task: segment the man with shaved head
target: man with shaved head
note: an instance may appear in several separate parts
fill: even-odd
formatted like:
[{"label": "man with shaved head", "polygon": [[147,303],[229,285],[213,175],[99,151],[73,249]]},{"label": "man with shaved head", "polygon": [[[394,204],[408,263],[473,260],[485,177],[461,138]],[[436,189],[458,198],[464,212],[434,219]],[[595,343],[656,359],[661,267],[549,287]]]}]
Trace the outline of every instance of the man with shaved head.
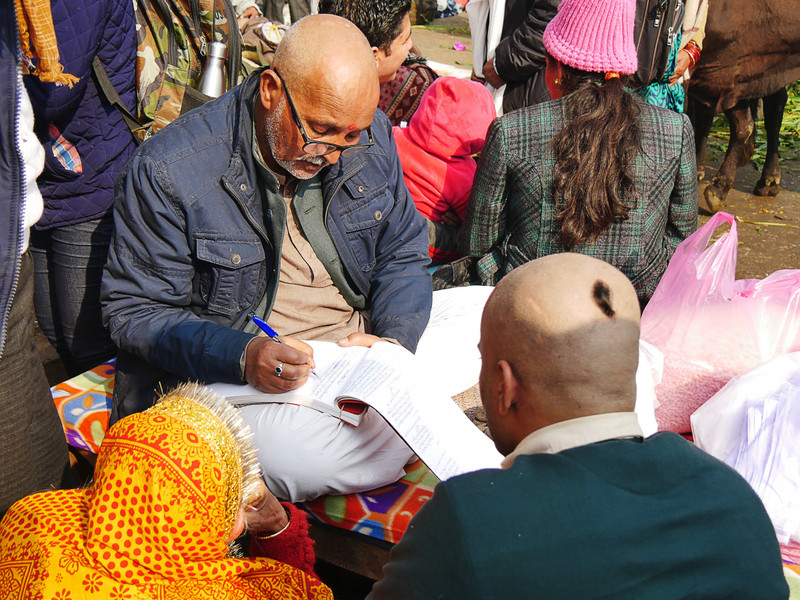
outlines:
[{"label": "man with shaved head", "polygon": [[[314,365],[311,349],[299,339],[325,340],[364,347],[384,338],[414,351],[430,316],[431,303],[426,228],[405,187],[387,118],[376,109],[379,93],[378,73],[372,49],[362,33],[349,21],[329,14],[303,18],[287,32],[270,67],[253,74],[234,90],[176,120],[139,147],[118,187],[115,221],[116,231],[103,281],[104,318],[118,349],[112,421],[151,406],[158,389],[168,389],[181,380],[251,384],[264,392],[281,393],[305,384]],[[356,429],[308,408],[271,403],[242,410],[255,432],[268,485],[282,499],[300,500],[327,492],[346,492],[377,487],[398,479],[412,454],[403,441],[371,410]],[[260,335],[251,317],[262,317],[280,334],[283,344]]]},{"label": "man with shaved head", "polygon": [[387,83],[395,79],[397,71],[407,58],[412,45],[412,31],[410,18],[411,0],[320,0],[318,9],[321,14],[332,14],[346,18],[354,23],[364,34],[371,46],[377,65],[379,79],[381,84]]},{"label": "man with shaved head", "polygon": [[768,517],[757,495],[737,473],[672,432],[644,438],[633,411],[636,393],[635,376],[638,359],[639,306],[635,289],[621,272],[604,262],[581,254],[557,254],[535,260],[510,272],[498,285],[486,305],[481,330],[481,394],[491,434],[498,449],[506,456],[501,469],[473,472],[439,484],[395,548],[370,599],[572,598],[657,599],[706,598],[787,599],[777,540]]}]

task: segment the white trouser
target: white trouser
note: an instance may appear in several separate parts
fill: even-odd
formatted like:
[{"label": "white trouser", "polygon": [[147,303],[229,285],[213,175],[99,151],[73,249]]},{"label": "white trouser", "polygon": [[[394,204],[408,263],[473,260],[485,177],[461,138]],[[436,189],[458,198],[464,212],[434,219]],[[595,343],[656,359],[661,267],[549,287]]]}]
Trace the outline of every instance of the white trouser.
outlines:
[{"label": "white trouser", "polygon": [[[255,441],[267,486],[278,498],[295,502],[313,498],[328,493],[343,494],[372,489],[394,482],[404,475],[403,468],[414,454],[375,410],[368,410],[358,427],[353,427],[334,417],[306,407],[284,404],[265,404],[242,407],[242,415],[255,434]],[[480,369],[480,356],[477,348],[483,307],[493,288],[472,286],[434,292],[431,319],[419,343],[417,353],[417,376],[431,382],[431,388],[452,396],[473,386],[478,380]]]}]

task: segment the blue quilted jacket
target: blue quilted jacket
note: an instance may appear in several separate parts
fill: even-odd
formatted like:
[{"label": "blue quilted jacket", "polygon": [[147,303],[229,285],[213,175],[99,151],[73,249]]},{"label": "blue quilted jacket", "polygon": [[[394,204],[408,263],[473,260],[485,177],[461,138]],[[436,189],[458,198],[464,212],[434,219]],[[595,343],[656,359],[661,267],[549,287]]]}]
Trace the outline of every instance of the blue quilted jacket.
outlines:
[{"label": "blue quilted jacket", "polygon": [[119,111],[107,103],[97,88],[92,73],[92,63],[95,56],[99,57],[114,87],[129,108],[135,106],[135,71],[136,49],[134,12],[131,0],[51,0],[52,12],[61,60],[65,72],[81,79],[71,88],[42,82],[34,76],[25,76],[25,83],[33,106],[36,119],[35,130],[46,151],[46,166],[38,181],[45,203],[44,215],[35,227],[43,229],[72,224],[99,218],[109,212],[113,203],[114,180],[135,148],[131,135]]}]

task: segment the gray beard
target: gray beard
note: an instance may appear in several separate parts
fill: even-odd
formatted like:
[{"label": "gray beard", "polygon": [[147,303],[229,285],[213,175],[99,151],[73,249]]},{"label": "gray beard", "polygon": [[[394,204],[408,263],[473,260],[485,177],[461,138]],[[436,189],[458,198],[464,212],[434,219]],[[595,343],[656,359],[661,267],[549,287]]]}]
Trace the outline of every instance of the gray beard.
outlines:
[{"label": "gray beard", "polygon": [[323,166],[328,162],[321,156],[303,156],[293,161],[282,159],[276,156],[275,149],[279,147],[288,147],[288,141],[284,135],[281,135],[279,125],[279,116],[286,108],[286,97],[282,95],[275,110],[270,113],[266,118],[263,130],[265,137],[273,158],[277,164],[292,176],[298,179],[309,179],[315,176],[315,174],[310,174],[297,168],[296,163],[300,160],[316,165]]}]

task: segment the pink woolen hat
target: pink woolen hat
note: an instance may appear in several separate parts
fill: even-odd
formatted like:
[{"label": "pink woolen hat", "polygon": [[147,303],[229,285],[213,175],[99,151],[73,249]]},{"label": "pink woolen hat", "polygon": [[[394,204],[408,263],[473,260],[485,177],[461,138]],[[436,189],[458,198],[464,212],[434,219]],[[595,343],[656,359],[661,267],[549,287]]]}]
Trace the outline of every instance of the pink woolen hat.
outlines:
[{"label": "pink woolen hat", "polygon": [[636,0],[562,0],[556,15],[547,26],[543,38],[544,45],[549,54],[562,63],[580,70],[607,73],[633,74],[637,69],[638,63],[633,35]]}]

